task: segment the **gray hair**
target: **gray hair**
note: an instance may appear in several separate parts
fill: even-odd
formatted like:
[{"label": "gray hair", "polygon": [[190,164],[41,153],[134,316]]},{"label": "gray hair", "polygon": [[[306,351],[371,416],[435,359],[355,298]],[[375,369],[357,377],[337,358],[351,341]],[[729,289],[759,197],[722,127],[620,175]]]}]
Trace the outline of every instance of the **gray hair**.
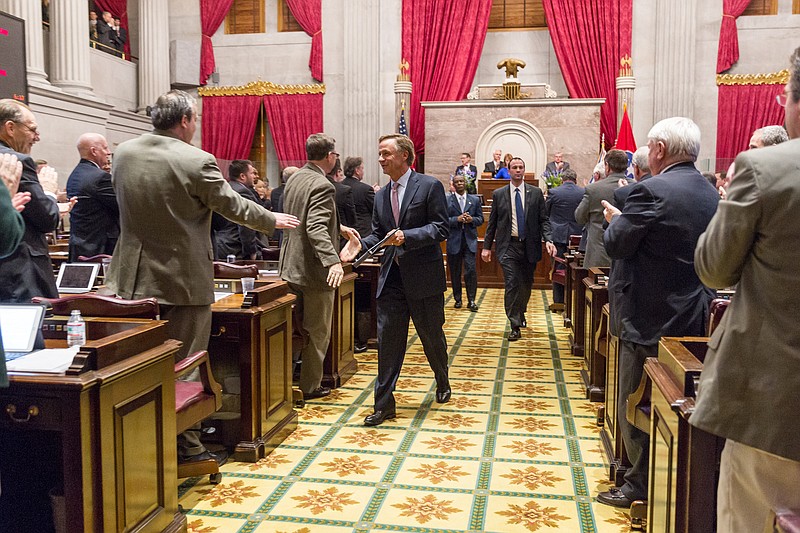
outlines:
[{"label": "gray hair", "polygon": [[667,158],[685,158],[694,162],[699,155],[701,135],[699,127],[691,119],[683,117],[671,117],[660,121],[651,128],[647,135],[648,141],[662,142],[665,146]]},{"label": "gray hair", "polygon": [[0,125],[4,124],[8,121],[16,122],[17,123],[22,122],[23,118],[23,109],[27,109],[26,105],[12,99],[0,99]]},{"label": "gray hair", "polygon": [[606,177],[605,170],[605,165],[603,162],[599,162],[594,168],[593,170],[593,174],[599,174],[600,179],[604,179]]},{"label": "gray hair", "polygon": [[195,111],[195,100],[192,96],[185,92],[180,90],[172,90],[159,97],[150,112],[152,126],[158,130],[168,130],[180,124],[183,117],[191,119]]},{"label": "gray hair", "polygon": [[306,143],[306,154],[309,161],[319,161],[326,158],[335,148],[335,140],[331,137],[323,133],[318,133],[308,136]]},{"label": "gray hair", "polygon": [[292,175],[299,170],[299,168],[295,166],[289,166],[285,168],[284,168],[282,172],[281,179],[283,184],[284,183],[285,184]]},{"label": "gray hair", "polygon": [[777,125],[771,125],[760,128],[758,131],[761,133],[761,141],[764,147],[782,143],[789,140],[787,132],[783,126]]},{"label": "gray hair", "polygon": [[649,146],[642,146],[637,149],[634,153],[632,159],[633,164],[637,167],[644,172],[650,172],[648,157],[649,155]]},{"label": "gray hair", "polygon": [[790,77],[789,84],[790,96],[794,102],[800,101],[800,46],[794,50],[794,51],[790,58]]}]

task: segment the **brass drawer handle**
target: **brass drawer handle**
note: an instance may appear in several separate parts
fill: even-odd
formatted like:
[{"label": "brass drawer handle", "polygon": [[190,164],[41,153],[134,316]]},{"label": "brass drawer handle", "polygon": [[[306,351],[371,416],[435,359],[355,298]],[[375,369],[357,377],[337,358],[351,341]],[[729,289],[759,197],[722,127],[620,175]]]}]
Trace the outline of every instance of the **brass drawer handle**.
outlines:
[{"label": "brass drawer handle", "polygon": [[226,333],[226,327],[224,326],[220,326],[218,333],[215,334],[213,333],[209,336],[214,337],[219,337]]},{"label": "brass drawer handle", "polygon": [[12,404],[8,404],[5,410],[11,420],[16,423],[24,423],[29,422],[31,418],[39,415],[40,411],[37,405],[30,405],[27,411],[27,415],[25,418],[17,417],[15,415],[17,410],[16,405]]}]

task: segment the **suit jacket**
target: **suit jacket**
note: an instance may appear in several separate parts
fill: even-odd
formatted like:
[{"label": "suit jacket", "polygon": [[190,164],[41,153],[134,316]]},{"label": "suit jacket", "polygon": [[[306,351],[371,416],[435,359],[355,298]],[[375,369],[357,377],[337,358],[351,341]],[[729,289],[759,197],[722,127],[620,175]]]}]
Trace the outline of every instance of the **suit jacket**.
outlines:
[{"label": "suit jacket", "polygon": [[[459,203],[458,198],[455,194],[449,194],[447,200],[449,223],[449,234],[446,245],[446,251],[448,255],[452,254],[456,254],[461,251],[462,241],[466,241],[469,251],[473,253],[477,252],[477,228],[483,224],[484,220],[482,209],[482,204],[479,196],[468,194],[466,196],[466,201],[465,210],[462,211]],[[465,211],[473,218],[472,222],[468,224],[462,224],[456,219]]]},{"label": "suit jacket", "polygon": [[156,297],[161,303],[171,305],[208,305],[213,303],[213,254],[210,232],[212,212],[218,212],[230,220],[270,234],[275,228],[275,215],[256,203],[248,201],[235,192],[222,176],[214,156],[173,136],[169,132],[157,130],[120,144],[115,152],[112,180],[117,196],[120,212],[120,236],[113,256],[107,286],[124,298]]},{"label": "suit jacket", "polygon": [[[558,171],[556,169],[556,165],[555,161],[550,161],[552,162],[547,163],[543,176],[554,175],[558,174]],[[570,168],[570,164],[566,161],[562,161],[563,164],[560,172]]]},{"label": "suit jacket", "polygon": [[352,189],[348,186],[330,179],[328,180],[335,186],[335,200],[339,221],[346,226],[353,227],[356,223],[356,212]]},{"label": "suit jacket", "polygon": [[604,221],[602,199],[613,204],[613,195],[618,186],[618,179],[625,178],[624,174],[613,173],[601,180],[587,185],[582,199],[575,213],[575,218],[578,224],[586,225],[587,234],[586,249],[584,264],[587,268],[592,267],[610,267],[611,261],[605,249],[603,241],[603,225]]},{"label": "suit jacket", "polygon": [[[259,252],[261,247],[258,232],[246,226],[238,224],[227,219],[218,213],[213,214],[215,230],[214,244],[216,259],[225,260],[228,255],[234,255],[239,259],[249,259]],[[255,191],[238,181],[233,180],[229,182],[232,189],[246,200],[256,203],[266,208],[263,204]]]},{"label": "suit jacket", "polygon": [[477,194],[477,187],[476,180],[479,178],[476,165],[469,164],[469,173],[465,174],[464,166],[460,165],[454,170],[454,175],[464,175],[466,179],[467,192],[471,194]]},{"label": "suit jacket", "polygon": [[98,36],[97,41],[106,46],[100,49],[108,53],[114,53],[116,48],[115,43],[116,33],[109,24],[104,21],[101,16],[97,20],[96,29]]},{"label": "suit jacket", "polygon": [[[551,226],[546,213],[545,201],[541,189],[526,183],[525,188],[525,241],[526,257],[529,263],[537,263],[541,258],[541,241],[552,242]],[[511,238],[512,224],[511,193],[511,184],[495,189],[492,196],[492,207],[489,220],[484,238],[483,249],[491,250],[494,243],[498,261],[503,259]]]},{"label": "suit jacket", "polygon": [[282,212],[282,201],[285,185],[282,184],[278,187],[272,190],[270,197],[271,204],[273,212]]},{"label": "suit jacket", "polygon": [[658,175],[633,185],[622,214],[614,217],[605,232],[605,249],[614,260],[609,283],[610,319],[612,330],[620,339],[644,345],[655,345],[662,336],[703,336],[708,307],[714,293],[702,284],[694,269],[694,250],[698,240],[716,211],[718,200],[714,190],[690,162],[676,165]]},{"label": "suit jacket", "polygon": [[695,253],[695,268],[702,281],[712,287],[721,288],[737,285],[735,296],[709,341],[694,412],[689,420],[691,424],[717,435],[796,461],[800,461],[800,420],[796,415],[800,385],[800,330],[797,326],[797,317],[800,312],[800,271],[800,233],[796,217],[800,204],[800,140],[794,139],[775,146],[742,152],[736,159],[736,175],[729,188],[727,199],[719,202],[717,213],[699,240]]},{"label": "suit jacket", "polygon": [[79,197],[70,214],[69,261],[76,261],[80,255],[89,257],[100,254],[112,255],[119,235],[119,211],[115,192],[112,186],[110,173],[103,170],[91,161],[82,158],[67,180],[66,189],[68,197]]},{"label": "suit jacket", "polygon": [[16,155],[23,167],[18,192],[31,192],[31,199],[21,214],[25,224],[25,231],[22,241],[13,253],[0,262],[0,301],[27,303],[35,296],[54,298],[58,296],[45,234],[56,229],[60,219],[56,199],[45,194],[39,182],[34,161],[30,156],[14,151],[0,140],[0,153],[10,153]]},{"label": "suit jacket", "polygon": [[356,220],[355,227],[358,231],[360,235],[365,236],[369,234],[371,230],[371,224],[375,195],[374,189],[369,185],[353,177],[347,177],[341,182],[351,188],[355,207]]},{"label": "suit jacket", "polygon": [[[382,258],[376,297],[380,297],[390,268],[399,268],[404,287],[406,298],[421,299],[446,291],[446,277],[440,242],[448,238],[449,232],[446,198],[444,188],[440,181],[433,177],[411,171],[401,206],[399,227],[405,235],[405,242],[402,246],[387,246]],[[365,250],[377,244],[388,232],[396,227],[391,207],[391,180],[376,193],[371,233],[362,239],[362,246]]]},{"label": "suit jacket", "polygon": [[492,174],[492,178],[494,178],[496,174],[500,169],[504,167],[503,161],[500,161],[496,167],[493,159],[485,164],[483,172],[489,172]]},{"label": "suit jacket", "polygon": [[[621,211],[624,209],[624,206],[628,196],[632,188],[636,182],[632,182],[622,187],[619,187],[614,191],[613,200],[614,205]],[[646,174],[641,177],[640,181],[643,181],[652,177],[650,174]]]},{"label": "suit jacket", "polygon": [[578,224],[575,218],[575,211],[584,196],[584,189],[569,181],[565,181],[559,186],[549,190],[546,202],[546,206],[551,228],[553,241],[564,244],[568,243],[570,235],[581,235],[583,228],[582,224]]},{"label": "suit jacket", "polygon": [[326,282],[329,267],[340,262],[338,254],[339,225],[335,200],[335,188],[333,183],[327,179],[320,168],[312,164],[308,163],[295,173],[286,185],[283,199],[284,203],[284,212],[298,217],[301,223],[296,229],[284,230],[284,241],[280,252],[279,274],[284,281],[319,290],[334,290]]}]

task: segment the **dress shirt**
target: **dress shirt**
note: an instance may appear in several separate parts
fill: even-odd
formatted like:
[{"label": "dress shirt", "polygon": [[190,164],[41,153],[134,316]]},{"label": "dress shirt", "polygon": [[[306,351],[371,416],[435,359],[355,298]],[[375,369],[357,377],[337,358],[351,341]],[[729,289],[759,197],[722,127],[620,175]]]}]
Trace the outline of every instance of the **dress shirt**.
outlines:
[{"label": "dress shirt", "polygon": [[409,168],[398,180],[397,193],[399,206],[402,212],[402,207],[403,203],[404,195],[407,188],[407,184],[411,174],[411,169]]},{"label": "dress shirt", "polygon": [[461,213],[464,213],[466,209],[466,193],[462,195],[458,195],[457,193],[453,193],[457,199],[459,203],[461,211]]},{"label": "dress shirt", "polygon": [[512,237],[518,237],[517,219],[516,212],[515,198],[516,194],[515,190],[519,189],[520,193],[520,197],[523,207],[525,204],[525,194],[524,181],[519,187],[515,187],[511,183],[510,188],[511,197],[510,197],[512,213],[511,212],[512,229],[511,233]]}]

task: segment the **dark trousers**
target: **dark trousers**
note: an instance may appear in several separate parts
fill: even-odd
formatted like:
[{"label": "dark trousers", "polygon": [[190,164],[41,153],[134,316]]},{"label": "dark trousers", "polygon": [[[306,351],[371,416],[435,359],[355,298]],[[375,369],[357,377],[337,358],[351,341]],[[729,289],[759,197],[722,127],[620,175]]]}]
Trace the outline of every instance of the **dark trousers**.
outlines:
[{"label": "dark trousers", "polygon": [[467,300],[471,303],[475,301],[477,290],[477,281],[475,253],[470,251],[467,243],[466,238],[462,238],[462,243],[461,250],[456,254],[447,254],[447,263],[450,275],[453,297],[456,302],[462,302],[462,286],[461,282],[462,264],[463,262],[464,279],[466,287]]},{"label": "dark trousers", "polygon": [[403,364],[408,337],[409,319],[413,320],[414,325],[423,345],[424,352],[436,379],[437,389],[443,390],[449,388],[447,343],[443,330],[444,318],[444,293],[418,299],[407,298],[398,267],[392,264],[380,296],[377,300],[378,340],[378,373],[374,391],[375,410],[395,410],[395,402],[393,392]]},{"label": "dark trousers", "polygon": [[531,263],[527,260],[525,250],[525,243],[517,240],[513,236],[503,257],[499,259],[503,272],[505,292],[504,293],[504,301],[505,311],[512,328],[520,328],[531,294],[532,284],[536,263]]},{"label": "dark trousers", "polygon": [[640,430],[628,422],[626,415],[627,399],[639,386],[643,373],[643,367],[646,357],[656,357],[658,353],[658,345],[643,345],[619,339],[619,400],[617,404],[617,419],[626,450],[632,466],[626,472],[624,477],[625,483],[620,489],[630,500],[647,499],[648,489],[649,447],[650,435]]},{"label": "dark trousers", "polygon": [[[564,304],[564,285],[562,284],[553,282],[553,302]],[[557,257],[563,258],[567,250],[567,243],[554,243],[557,250]],[[564,266],[560,263],[556,263],[555,270],[564,270]]]}]

